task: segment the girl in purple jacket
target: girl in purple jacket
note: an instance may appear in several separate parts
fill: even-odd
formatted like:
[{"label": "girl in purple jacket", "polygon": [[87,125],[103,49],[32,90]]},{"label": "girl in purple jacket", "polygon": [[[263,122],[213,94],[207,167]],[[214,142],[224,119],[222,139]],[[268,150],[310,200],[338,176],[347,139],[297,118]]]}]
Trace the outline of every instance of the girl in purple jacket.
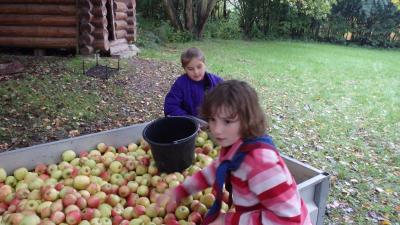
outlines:
[{"label": "girl in purple jacket", "polygon": [[206,92],[214,87],[219,83],[223,82],[223,79],[217,75],[206,72],[205,57],[203,53],[200,49],[194,47],[186,50],[181,56],[181,63],[185,73],[177,78],[165,98],[164,107],[164,112],[165,116],[183,116],[185,115],[198,116],[198,109],[202,102]]}]

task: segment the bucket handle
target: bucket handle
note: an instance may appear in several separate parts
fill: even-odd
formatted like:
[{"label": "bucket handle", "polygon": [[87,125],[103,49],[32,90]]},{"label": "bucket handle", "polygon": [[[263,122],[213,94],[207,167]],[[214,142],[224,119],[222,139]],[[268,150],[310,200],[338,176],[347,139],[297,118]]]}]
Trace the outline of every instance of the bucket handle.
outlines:
[{"label": "bucket handle", "polygon": [[[181,117],[190,119],[196,123],[197,125],[197,131],[195,132],[199,132],[201,128],[209,127],[208,126],[208,122],[205,121],[205,120],[198,118],[194,116],[189,115],[179,116],[174,116],[168,115],[165,117]],[[179,142],[184,139],[178,139],[180,140],[175,140],[171,143],[175,144],[179,143]]]},{"label": "bucket handle", "polygon": [[198,118],[194,116],[189,115],[179,116],[174,116],[168,115],[165,117],[180,117],[187,118],[192,120],[197,124],[198,128],[198,129],[203,128],[209,127],[208,126],[208,122],[205,121],[205,120]]}]

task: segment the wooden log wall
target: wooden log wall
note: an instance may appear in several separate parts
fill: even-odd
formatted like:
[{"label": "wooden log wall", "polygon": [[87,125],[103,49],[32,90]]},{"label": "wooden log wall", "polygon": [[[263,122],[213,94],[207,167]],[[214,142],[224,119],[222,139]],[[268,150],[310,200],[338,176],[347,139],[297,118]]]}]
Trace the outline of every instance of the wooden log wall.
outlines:
[{"label": "wooden log wall", "polygon": [[110,51],[111,55],[116,55],[121,52],[127,51],[129,49],[128,44],[129,43],[136,41],[136,17],[135,13],[136,1],[134,0],[113,0],[112,8],[113,14],[113,23],[112,27],[113,31],[113,36],[114,40],[111,42]]},{"label": "wooden log wall", "polygon": [[26,47],[35,48],[75,48],[79,47],[79,53],[87,55],[99,51],[115,53],[126,50],[128,43],[136,42],[136,0],[0,0],[0,46]]},{"label": "wooden log wall", "polygon": [[40,48],[77,48],[77,21],[75,0],[0,0],[0,46]]},{"label": "wooden log wall", "polygon": [[127,17],[128,15],[127,22],[128,24],[127,35],[126,37],[129,42],[136,42],[136,2],[135,0],[127,0],[128,2],[127,6],[128,8]]},{"label": "wooden log wall", "polygon": [[80,49],[80,53],[85,55],[92,54],[96,51],[109,51],[109,37],[107,27],[108,22],[107,19],[107,13],[106,6],[107,0],[79,0],[80,10],[79,14],[80,24],[80,30],[79,28],[80,36],[79,43]]}]

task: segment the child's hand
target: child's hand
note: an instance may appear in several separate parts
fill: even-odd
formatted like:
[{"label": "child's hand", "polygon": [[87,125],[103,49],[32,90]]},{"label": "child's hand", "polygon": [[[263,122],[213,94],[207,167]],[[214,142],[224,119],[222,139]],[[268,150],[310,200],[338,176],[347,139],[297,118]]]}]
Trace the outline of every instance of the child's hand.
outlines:
[{"label": "child's hand", "polygon": [[159,210],[160,207],[165,209],[167,213],[171,212],[175,212],[176,207],[177,209],[177,204],[175,195],[172,190],[169,190],[162,194],[157,198],[156,202],[156,206]]},{"label": "child's hand", "polygon": [[214,221],[209,224],[210,225],[224,225],[225,223],[225,214],[223,213],[221,213]]}]

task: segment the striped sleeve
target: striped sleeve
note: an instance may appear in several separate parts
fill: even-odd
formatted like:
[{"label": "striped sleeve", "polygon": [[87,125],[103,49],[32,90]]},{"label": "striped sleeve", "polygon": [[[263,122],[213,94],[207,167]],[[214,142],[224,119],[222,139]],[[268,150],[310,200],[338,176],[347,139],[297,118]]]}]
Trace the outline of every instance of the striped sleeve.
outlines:
[{"label": "striped sleeve", "polygon": [[217,161],[214,160],[211,164],[187,178],[185,180],[181,185],[177,186],[174,190],[177,202],[188,196],[204,189],[211,186],[214,182],[215,178],[217,165]]},{"label": "striped sleeve", "polygon": [[303,224],[304,220],[307,215],[307,209],[305,216],[299,192],[297,190],[296,184],[282,158],[275,151],[267,149],[255,149],[248,155],[251,157],[246,157],[244,163],[251,169],[248,174],[248,183],[250,191],[254,193],[260,202],[269,211],[262,215],[263,219],[268,221],[275,222],[282,224]]}]

